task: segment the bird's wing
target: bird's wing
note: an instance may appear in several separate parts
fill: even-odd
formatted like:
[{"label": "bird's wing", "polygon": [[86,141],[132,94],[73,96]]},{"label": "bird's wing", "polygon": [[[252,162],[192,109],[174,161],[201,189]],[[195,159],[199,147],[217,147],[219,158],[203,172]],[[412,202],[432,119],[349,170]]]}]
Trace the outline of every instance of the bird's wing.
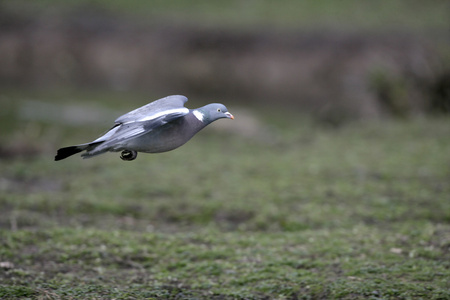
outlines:
[{"label": "bird's wing", "polygon": [[[151,131],[167,123],[184,116],[189,113],[189,109],[182,106],[187,100],[187,98],[183,96],[169,96],[146,105],[120,117],[116,121],[116,125],[105,134],[92,142],[104,142],[101,147],[108,147],[117,144],[121,144],[127,140],[135,138]],[[177,98],[167,102],[166,99],[171,97]],[[149,106],[155,103],[158,104],[152,108]],[[160,108],[165,106],[165,110]],[[142,113],[146,111],[146,116]],[[161,101],[160,104],[156,102]]]},{"label": "bird's wing", "polygon": [[188,113],[188,109],[183,106],[188,100],[185,96],[179,95],[172,95],[155,101],[136,109],[121,116],[115,120],[115,124],[123,124],[133,122],[149,121],[154,119],[158,119],[163,116],[168,115],[172,115],[175,119],[178,113],[180,117]]}]

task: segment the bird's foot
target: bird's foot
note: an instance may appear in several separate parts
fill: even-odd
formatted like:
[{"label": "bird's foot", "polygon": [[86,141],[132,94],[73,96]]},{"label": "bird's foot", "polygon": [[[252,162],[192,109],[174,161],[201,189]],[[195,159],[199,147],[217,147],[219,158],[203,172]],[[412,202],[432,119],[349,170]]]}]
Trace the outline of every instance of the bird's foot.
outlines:
[{"label": "bird's foot", "polygon": [[137,155],[137,151],[127,150],[123,150],[121,153],[120,158],[123,160],[127,161],[131,161],[135,159],[136,159]]}]

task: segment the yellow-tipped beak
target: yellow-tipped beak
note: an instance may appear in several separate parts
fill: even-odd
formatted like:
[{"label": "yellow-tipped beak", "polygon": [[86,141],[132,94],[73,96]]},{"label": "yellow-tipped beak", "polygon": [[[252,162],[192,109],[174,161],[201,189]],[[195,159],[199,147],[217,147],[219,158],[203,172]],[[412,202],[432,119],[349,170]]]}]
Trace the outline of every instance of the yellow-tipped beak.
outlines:
[{"label": "yellow-tipped beak", "polygon": [[233,120],[234,120],[234,117],[231,113],[227,112],[224,114],[229,118]]}]

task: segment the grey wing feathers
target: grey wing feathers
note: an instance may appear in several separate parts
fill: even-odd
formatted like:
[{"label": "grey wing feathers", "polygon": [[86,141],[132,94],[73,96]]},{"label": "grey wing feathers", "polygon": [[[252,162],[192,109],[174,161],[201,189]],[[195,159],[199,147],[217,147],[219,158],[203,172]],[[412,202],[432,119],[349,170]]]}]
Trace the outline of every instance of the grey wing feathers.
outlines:
[{"label": "grey wing feathers", "polygon": [[155,101],[130,112],[120,117],[115,121],[116,125],[105,134],[92,142],[104,142],[101,146],[101,148],[117,145],[127,140],[133,139],[167,123],[183,116],[189,113],[189,109],[185,108],[183,104],[187,101],[187,97],[175,95],[177,96],[169,96]]},{"label": "grey wing feathers", "polygon": [[104,141],[104,144],[102,146],[106,147],[115,145],[128,140],[135,138],[144,134],[173,120],[182,117],[187,113],[171,113],[151,120],[136,122],[131,122],[117,125],[104,135],[95,141]]},{"label": "grey wing feathers", "polygon": [[121,116],[115,120],[116,124],[139,121],[144,118],[148,120],[152,119],[152,116],[156,117],[163,115],[165,111],[171,111],[184,108],[184,104],[189,100],[185,96],[179,95],[172,95],[155,101],[134,110],[128,113]]},{"label": "grey wing feathers", "polygon": [[116,145],[127,140],[137,137],[147,132],[141,121],[137,123],[124,124],[114,127],[106,134],[93,142],[100,141],[105,141],[101,146],[102,148]]}]

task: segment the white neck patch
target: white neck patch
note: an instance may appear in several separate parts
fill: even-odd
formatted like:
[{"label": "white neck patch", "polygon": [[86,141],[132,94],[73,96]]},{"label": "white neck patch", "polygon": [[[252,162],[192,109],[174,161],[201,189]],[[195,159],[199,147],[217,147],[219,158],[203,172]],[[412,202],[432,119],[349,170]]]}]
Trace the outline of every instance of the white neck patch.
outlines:
[{"label": "white neck patch", "polygon": [[193,113],[196,118],[200,121],[203,122],[204,118],[204,114],[197,110],[193,110]]}]

